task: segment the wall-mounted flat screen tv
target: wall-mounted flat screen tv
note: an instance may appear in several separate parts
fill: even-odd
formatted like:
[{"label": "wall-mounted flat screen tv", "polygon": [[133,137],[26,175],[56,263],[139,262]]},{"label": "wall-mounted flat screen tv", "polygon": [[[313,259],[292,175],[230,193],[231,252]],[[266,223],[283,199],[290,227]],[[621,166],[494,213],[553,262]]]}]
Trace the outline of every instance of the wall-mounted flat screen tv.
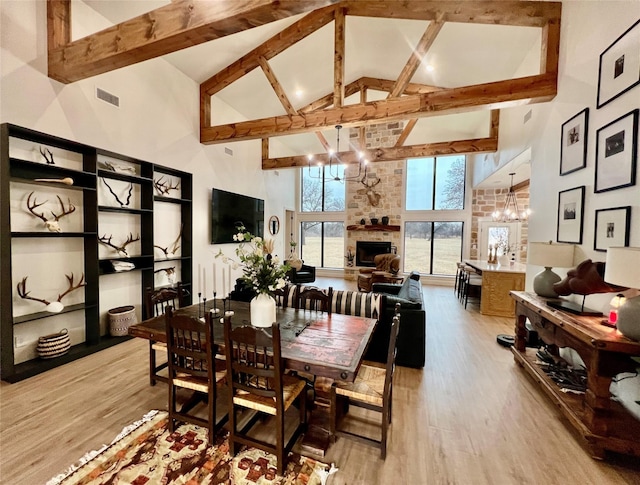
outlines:
[{"label": "wall-mounted flat screen tv", "polygon": [[211,232],[211,244],[233,243],[233,236],[238,233],[237,228],[241,224],[252,234],[258,236],[263,237],[264,218],[264,200],[214,188],[212,189]]}]

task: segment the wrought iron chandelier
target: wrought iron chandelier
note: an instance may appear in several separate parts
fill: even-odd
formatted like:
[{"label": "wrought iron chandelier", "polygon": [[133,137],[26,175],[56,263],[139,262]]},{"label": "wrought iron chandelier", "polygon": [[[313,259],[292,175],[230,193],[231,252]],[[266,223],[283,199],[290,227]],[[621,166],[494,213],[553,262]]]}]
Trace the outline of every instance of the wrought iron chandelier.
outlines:
[{"label": "wrought iron chandelier", "polygon": [[528,210],[520,211],[517,200],[517,197],[513,189],[513,176],[516,174],[513,172],[509,174],[511,178],[509,190],[506,197],[504,207],[502,211],[495,210],[492,215],[494,222],[521,222],[527,220],[528,216]]},{"label": "wrought iron chandelier", "polygon": [[330,149],[328,153],[329,157],[327,166],[323,161],[318,161],[316,164],[318,171],[312,171],[311,164],[314,159],[313,155],[308,155],[308,170],[310,178],[319,179],[326,181],[335,181],[340,182],[360,180],[367,175],[368,163],[362,152],[357,152],[357,159],[358,169],[356,173],[347,176],[346,164],[342,161],[341,156],[347,156],[349,152],[340,153],[340,132],[342,125],[335,125],[337,132],[337,150]]}]

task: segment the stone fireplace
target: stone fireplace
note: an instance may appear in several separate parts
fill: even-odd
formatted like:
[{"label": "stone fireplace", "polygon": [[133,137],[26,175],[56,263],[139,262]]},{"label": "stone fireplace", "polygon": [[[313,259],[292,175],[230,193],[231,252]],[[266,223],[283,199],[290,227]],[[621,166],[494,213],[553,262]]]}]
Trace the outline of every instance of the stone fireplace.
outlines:
[{"label": "stone fireplace", "polygon": [[374,261],[374,257],[379,254],[390,253],[392,248],[391,242],[367,241],[356,241],[356,266],[375,267]]},{"label": "stone fireplace", "polygon": [[[376,217],[380,221],[384,215],[389,218],[389,226],[399,226],[401,222],[403,188],[404,160],[370,164],[366,181],[370,184],[379,178],[380,182],[375,185],[374,190],[381,196],[376,206],[371,205],[371,198],[367,196],[368,188],[359,180],[346,182],[346,226],[358,227],[354,229],[347,229],[346,236],[346,244],[356,255],[355,265],[360,267],[373,266],[373,256],[380,253],[391,252],[391,248],[401,247],[400,231],[391,229],[387,231],[382,225],[371,229],[371,219]],[[393,147],[403,130],[403,122],[397,121],[366,126],[365,139],[366,148]],[[387,249],[378,251],[373,254],[365,256],[365,260],[370,258],[370,262],[363,264],[358,249],[362,242],[366,243],[383,244]],[[359,145],[358,129],[351,129],[350,134],[351,145],[355,147]],[[354,279],[358,268],[350,267],[345,267],[345,278]],[[348,169],[358,169],[353,166]],[[363,218],[365,223],[361,224]]]}]

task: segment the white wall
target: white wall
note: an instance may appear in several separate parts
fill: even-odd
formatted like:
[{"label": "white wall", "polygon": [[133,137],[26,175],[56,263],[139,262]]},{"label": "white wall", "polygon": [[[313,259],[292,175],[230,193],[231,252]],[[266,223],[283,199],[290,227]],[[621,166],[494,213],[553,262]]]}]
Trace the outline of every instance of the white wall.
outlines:
[{"label": "white wall", "polygon": [[[280,171],[278,175],[262,173],[260,142],[256,141],[207,146],[199,144],[199,85],[163,60],[155,59],[66,85],[47,78],[47,55],[46,2],[41,0],[3,0],[0,4],[0,120],[102,148],[125,155],[193,173],[193,270],[194,290],[198,291],[198,268],[206,269],[207,279],[211,282],[214,256],[218,249],[210,244],[210,210],[211,188],[216,187],[265,199],[265,217],[275,214],[283,219],[283,206],[294,207],[293,171]],[[135,302],[140,308],[139,277],[134,274],[101,276],[101,313],[104,321],[106,309]],[[77,0],[72,6],[73,27],[81,27],[80,35],[99,30],[110,23]],[[97,99],[94,93],[97,86],[120,97],[120,109]],[[27,330],[26,338],[34,342],[43,332],[39,324]],[[284,236],[282,231],[277,238],[277,250],[284,255]],[[234,112],[229,106],[215,101],[213,110]],[[225,245],[222,249],[231,254],[235,246]],[[232,148],[233,155],[225,154],[225,147]],[[221,274],[222,264],[217,262],[216,271]],[[280,183],[286,190],[277,189]]]},{"label": "white wall", "polygon": [[[582,185],[586,186],[585,197],[583,241],[577,248],[574,265],[589,258],[595,261],[605,261],[606,253],[593,250],[595,210],[630,205],[632,214],[630,245],[640,247],[640,178],[635,186],[603,193],[594,194],[596,131],[610,122],[640,106],[640,85],[600,109],[596,109],[599,56],[614,40],[640,18],[640,2],[634,1],[563,1],[558,93],[556,98],[548,103],[510,109],[501,116],[500,131],[500,152],[519,153],[530,146],[532,151],[531,170],[529,241],[556,240],[558,192]],[[564,176],[559,175],[561,125],[587,106],[589,110],[587,168]],[[586,306],[606,312],[612,294],[587,295]],[[527,290],[531,292],[533,276],[543,268],[529,266],[527,273]],[[525,126],[522,122],[524,114],[532,109],[532,118]],[[563,276],[567,270],[553,269]]]}]

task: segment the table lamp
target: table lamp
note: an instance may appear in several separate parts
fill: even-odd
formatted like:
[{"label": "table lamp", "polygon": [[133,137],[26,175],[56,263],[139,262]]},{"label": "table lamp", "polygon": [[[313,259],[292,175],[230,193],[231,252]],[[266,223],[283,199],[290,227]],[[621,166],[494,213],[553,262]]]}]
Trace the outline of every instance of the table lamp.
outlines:
[{"label": "table lamp", "polygon": [[550,241],[548,242],[530,242],[528,249],[528,263],[537,266],[545,266],[544,270],[536,275],[533,282],[534,291],[538,296],[553,298],[559,297],[553,289],[553,285],[561,280],[560,276],[550,270],[553,267],[573,267],[574,245],[566,244],[554,244]]},{"label": "table lamp", "polygon": [[[640,289],[640,247],[609,247],[607,251],[605,271],[604,278],[605,282],[630,288],[636,289]],[[617,328],[622,334],[631,339],[640,341],[640,295],[632,298],[626,298],[626,301],[618,307],[617,324]]]}]

